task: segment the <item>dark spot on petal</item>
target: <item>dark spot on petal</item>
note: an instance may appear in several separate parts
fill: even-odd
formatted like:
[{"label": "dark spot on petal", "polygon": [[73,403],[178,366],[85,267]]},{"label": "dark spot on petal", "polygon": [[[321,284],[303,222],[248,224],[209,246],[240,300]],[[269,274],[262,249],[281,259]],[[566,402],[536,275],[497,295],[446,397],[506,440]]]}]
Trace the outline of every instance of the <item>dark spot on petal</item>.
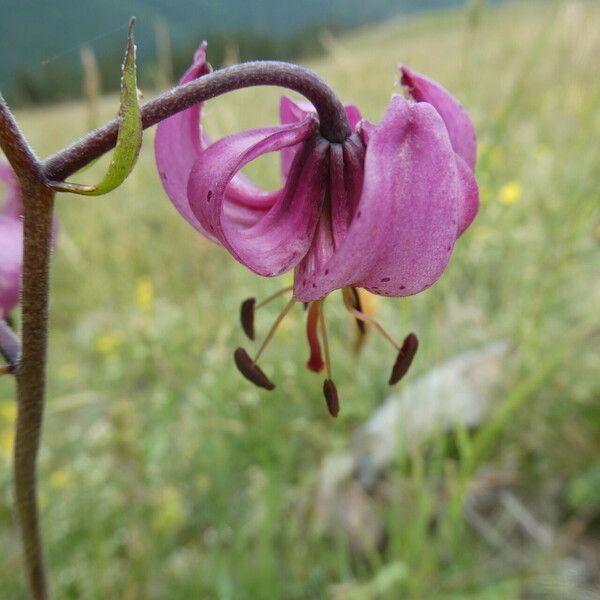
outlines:
[{"label": "dark spot on petal", "polygon": [[315,283],[313,283],[312,286],[314,288],[316,288],[317,287]]},{"label": "dark spot on petal", "polygon": [[356,219],[359,219],[361,216],[362,212],[359,210],[356,215]]},{"label": "dark spot on petal", "polygon": [[382,284],[383,283],[388,282],[390,281],[390,277],[385,277],[381,279]]},{"label": "dark spot on petal", "polygon": [[306,279],[303,279],[302,285],[304,285],[302,286],[306,285],[307,281]]},{"label": "dark spot on petal", "polygon": [[213,193],[210,189],[207,194],[207,202],[210,203]]},{"label": "dark spot on petal", "polygon": [[402,285],[401,285],[399,289],[401,289],[401,290],[406,288],[406,286]]},{"label": "dark spot on petal", "polygon": [[325,275],[328,275],[329,273],[329,269],[326,269],[324,272]]},{"label": "dark spot on petal", "polygon": [[451,246],[447,246],[446,250],[449,251],[450,251],[452,247]]}]

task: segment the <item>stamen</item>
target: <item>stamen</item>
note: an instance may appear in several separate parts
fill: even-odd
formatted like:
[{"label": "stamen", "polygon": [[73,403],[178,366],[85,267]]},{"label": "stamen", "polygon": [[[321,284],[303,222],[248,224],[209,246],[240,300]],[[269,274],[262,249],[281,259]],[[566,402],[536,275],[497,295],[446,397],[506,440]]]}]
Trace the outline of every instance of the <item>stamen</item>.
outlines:
[{"label": "stamen", "polygon": [[339,400],[337,389],[333,381],[332,374],[331,363],[326,326],[323,310],[323,300],[318,301],[319,319],[325,357],[325,364],[328,376],[323,385],[323,391],[326,401],[327,407],[332,417],[337,417],[340,409]]},{"label": "stamen", "polygon": [[240,319],[243,330],[249,339],[254,340],[255,336],[254,329],[254,324],[255,298],[248,298],[242,302],[240,309]]},{"label": "stamen", "polygon": [[338,396],[336,387],[334,383],[331,379],[325,379],[323,387],[323,391],[326,401],[329,412],[333,417],[337,417],[340,408]]},{"label": "stamen", "polygon": [[234,353],[235,364],[242,375],[247,379],[259,387],[269,390],[273,390],[275,386],[261,369],[252,360],[244,348],[238,347]]},{"label": "stamen", "polygon": [[13,369],[12,365],[3,365],[1,366],[0,367],[0,376],[2,375],[9,374],[13,373],[14,369]]},{"label": "stamen", "polygon": [[347,291],[352,288],[344,288],[342,291],[342,296],[344,299],[344,303],[349,312],[358,320],[367,323],[373,327],[395,348],[399,351],[400,348],[386,330],[381,326],[377,320],[354,308],[352,300],[351,292]]},{"label": "stamen", "polygon": [[418,348],[418,338],[412,331],[405,339],[400,349],[389,379],[389,385],[395,385],[406,374],[413,360]]},{"label": "stamen", "polygon": [[243,330],[250,340],[255,340],[254,319],[255,311],[277,298],[292,290],[294,286],[289,286],[278,291],[264,299],[260,303],[256,304],[256,299],[251,297],[243,301],[240,308],[240,319]]},{"label": "stamen", "polygon": [[289,286],[280,290],[269,296],[263,300],[255,306],[255,310],[256,310],[264,306],[273,300],[293,290],[293,286]]},{"label": "stamen", "polygon": [[[363,311],[360,298],[358,291],[355,287],[348,287],[348,298],[351,303],[352,307],[357,310],[362,314],[364,314]],[[364,321],[356,318],[356,323],[361,334],[365,335],[366,331],[366,327]]]},{"label": "stamen", "polygon": [[327,333],[326,328],[325,320],[322,307],[323,303],[323,300],[317,301],[319,314],[319,319],[324,352],[325,356],[325,365],[327,373],[329,379],[332,380],[331,365]]},{"label": "stamen", "polygon": [[278,316],[272,326],[257,353],[254,360],[254,364],[258,361],[262,353],[272,338],[279,325],[291,309],[296,302],[296,301],[293,297],[288,303],[283,310]]},{"label": "stamen", "polygon": [[319,308],[320,300],[310,303],[308,312],[306,330],[310,351],[309,359],[307,362],[307,367],[314,372],[318,372],[322,371],[324,364],[321,354],[321,349],[318,337],[317,330],[320,314]]}]

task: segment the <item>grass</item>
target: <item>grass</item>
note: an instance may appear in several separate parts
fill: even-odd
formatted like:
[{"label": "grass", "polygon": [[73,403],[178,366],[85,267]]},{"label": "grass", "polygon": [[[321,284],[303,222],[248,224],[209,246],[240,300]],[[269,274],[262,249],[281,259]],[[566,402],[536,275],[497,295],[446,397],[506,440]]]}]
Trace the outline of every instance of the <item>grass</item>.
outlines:
[{"label": "grass", "polygon": [[[335,373],[342,402],[342,414],[334,422],[325,412],[320,379],[307,371],[302,311],[291,314],[265,355],[263,365],[279,386],[274,393],[263,393],[245,382],[232,367],[232,350],[244,340],[238,324],[238,304],[249,295],[264,297],[281,286],[282,281],[260,280],[196,234],[175,212],[162,191],[153,163],[152,132],[147,133],[138,168],[119,190],[101,199],[60,196],[61,241],[53,259],[49,396],[40,467],[41,503],[52,585],[56,598],[262,598],[375,598],[506,599],[537,593],[545,597],[584,597],[563,578],[565,558],[583,555],[598,560],[600,421],[598,331],[600,216],[600,80],[597,76],[600,7],[591,2],[511,4],[472,15],[462,12],[427,15],[348,34],[330,48],[328,56],[311,64],[343,98],[355,101],[368,119],[380,119],[394,89],[398,60],[444,83],[473,114],[480,142],[478,173],[483,204],[476,222],[458,244],[448,271],[435,287],[412,299],[380,301],[379,316],[397,338],[413,329],[422,343],[410,379],[466,349],[502,338],[510,340],[513,348],[491,418],[480,429],[437,436],[409,455],[403,454],[387,478],[387,500],[376,506],[387,526],[387,544],[360,557],[353,555],[342,534],[324,537],[314,525],[313,503],[320,461],[330,451],[348,447],[351,433],[386,398],[388,369],[393,359],[383,341],[372,335],[359,361],[347,350],[351,328],[337,296],[327,302]],[[524,561],[506,562],[464,518],[464,497],[485,469],[515,474],[517,496],[556,533],[551,546],[527,548]],[[12,504],[10,460],[14,383],[5,376],[0,382],[0,598],[24,598],[20,552]],[[261,89],[234,93],[208,105],[206,122],[213,136],[277,121],[277,90]],[[45,156],[85,132],[85,106],[72,104],[16,114],[36,149]],[[251,166],[250,173],[269,188],[278,185],[275,156]],[[263,332],[281,307],[274,305],[258,315],[258,329]],[[116,111],[115,97],[102,102],[103,118]],[[512,540],[516,552],[523,550],[522,540]]]}]

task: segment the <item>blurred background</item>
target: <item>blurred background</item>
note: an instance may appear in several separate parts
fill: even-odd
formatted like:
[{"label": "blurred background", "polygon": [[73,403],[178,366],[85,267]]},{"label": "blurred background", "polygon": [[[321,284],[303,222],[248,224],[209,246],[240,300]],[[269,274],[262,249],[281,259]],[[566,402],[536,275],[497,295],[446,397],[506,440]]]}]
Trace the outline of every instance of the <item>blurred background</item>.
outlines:
[{"label": "blurred background", "polygon": [[[162,190],[153,161],[153,130],[147,131],[138,167],[120,189],[98,200],[62,195],[57,201],[62,233],[53,260],[49,394],[40,464],[41,503],[49,567],[55,598],[181,599],[186,598],[478,599],[535,598],[600,598],[600,325],[600,150],[600,2],[372,1],[195,2],[148,0],[94,3],[3,0],[0,27],[0,87],[36,150],[45,157],[115,115],[128,17],[135,13],[141,87],[147,99],[174,82],[187,67],[200,40],[208,39],[208,58],[215,67],[256,57],[298,61],[320,72],[342,99],[356,103],[365,117],[377,122],[398,87],[396,65],[400,61],[438,80],[462,102],[476,122],[481,213],[458,244],[447,272],[431,290],[407,299],[364,298],[369,308],[397,340],[414,330],[422,342],[409,376],[395,389],[386,385],[394,355],[372,331],[358,355],[351,350],[356,333],[337,293],[326,304],[334,373],[343,408],[337,420],[328,416],[321,393],[322,377],[306,370],[305,316],[299,308],[287,318],[261,361],[278,388],[269,394],[250,385],[233,368],[232,350],[246,342],[238,321],[239,303],[250,295],[262,299],[292,281],[259,279],[201,237],[179,217]],[[19,540],[13,509],[11,458],[15,413],[13,380],[0,378],[0,599],[24,599]],[[207,104],[205,124],[212,137],[278,121],[278,89],[238,91]],[[279,186],[278,157],[268,156],[249,166],[248,173],[266,188]],[[257,313],[259,340],[285,302],[280,298]],[[106,166],[106,158],[79,178],[95,182]]]}]

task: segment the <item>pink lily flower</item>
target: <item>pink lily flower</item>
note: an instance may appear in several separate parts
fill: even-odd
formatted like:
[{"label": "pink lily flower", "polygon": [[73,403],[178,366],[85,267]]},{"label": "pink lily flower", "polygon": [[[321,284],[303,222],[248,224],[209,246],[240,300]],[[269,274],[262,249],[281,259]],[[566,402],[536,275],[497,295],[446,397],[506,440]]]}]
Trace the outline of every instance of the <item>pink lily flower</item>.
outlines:
[{"label": "pink lily flower", "polygon": [[[277,276],[294,268],[293,295],[274,328],[297,301],[308,303],[307,333],[311,352],[308,367],[314,370],[328,369],[324,390],[330,412],[337,415],[337,393],[333,384],[322,306],[324,298],[335,289],[342,289],[345,304],[357,321],[370,324],[392,342],[399,354],[389,382],[394,383],[405,373],[416,351],[416,337],[411,333],[402,345],[395,343],[374,319],[362,311],[356,288],[361,287],[381,296],[409,296],[429,288],[445,271],[455,243],[474,218],[478,208],[478,191],[472,170],[475,162],[475,136],[472,122],[456,100],[438,84],[402,67],[403,81],[411,97],[394,95],[380,123],[374,124],[362,119],[356,106],[344,106],[351,134],[340,142],[332,142],[320,135],[318,115],[311,104],[282,97],[280,108],[281,125],[247,130],[211,143],[199,126],[202,105],[194,106],[158,124],[154,148],[159,172],[165,191],[184,218],[202,234],[228,250],[234,258],[261,276]],[[265,153],[281,152],[283,186],[275,192],[264,192],[239,172],[247,164]],[[241,347],[235,353],[236,365],[255,384],[272,390],[274,386],[256,364],[265,343],[252,360]],[[210,72],[203,42],[181,84]],[[253,311],[260,306],[251,299],[242,304],[242,325],[253,339]],[[326,354],[322,359],[319,334]]]},{"label": "pink lily flower", "polygon": [[22,270],[23,230],[21,219],[22,210],[20,189],[16,177],[8,164],[0,161],[0,181],[4,184],[5,190],[3,202],[0,206],[0,319],[6,319],[12,309],[18,304],[19,298],[21,274]]},{"label": "pink lily flower", "polygon": [[[4,185],[4,198],[0,200],[0,319],[6,320],[10,313],[19,302],[20,296],[23,261],[23,226],[22,222],[23,208],[20,186],[17,178],[8,163],[0,161],[0,180]],[[55,216],[53,223],[53,244],[58,236],[58,222]]]}]

